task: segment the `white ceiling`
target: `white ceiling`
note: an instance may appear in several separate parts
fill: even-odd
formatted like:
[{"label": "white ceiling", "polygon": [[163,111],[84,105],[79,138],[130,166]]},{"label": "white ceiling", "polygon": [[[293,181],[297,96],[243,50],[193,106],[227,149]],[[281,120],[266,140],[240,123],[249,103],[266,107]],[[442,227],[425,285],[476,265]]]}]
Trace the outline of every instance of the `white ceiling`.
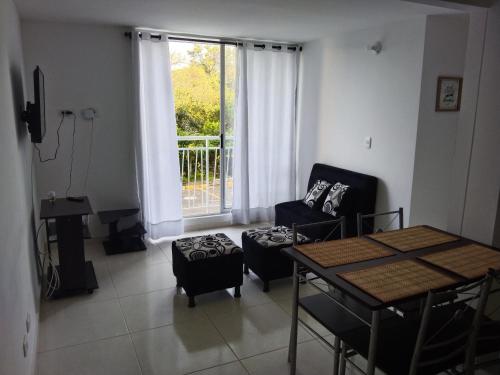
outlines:
[{"label": "white ceiling", "polygon": [[242,37],[260,39],[303,42],[332,34],[336,31],[367,27],[390,21],[404,20],[420,14],[444,13],[446,9],[399,0],[14,0],[23,19],[34,19],[69,22],[86,22],[159,28],[174,32],[205,35],[209,36]]}]

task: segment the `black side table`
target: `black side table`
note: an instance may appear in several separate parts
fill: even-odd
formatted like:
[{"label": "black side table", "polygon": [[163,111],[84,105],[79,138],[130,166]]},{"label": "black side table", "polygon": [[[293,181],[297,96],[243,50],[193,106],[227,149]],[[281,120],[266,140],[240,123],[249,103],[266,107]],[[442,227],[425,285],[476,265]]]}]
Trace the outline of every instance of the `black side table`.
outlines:
[{"label": "black side table", "polygon": [[102,224],[108,224],[109,228],[109,239],[102,242],[106,253],[108,255],[146,250],[146,247],[142,239],[142,238],[146,231],[140,222],[129,228],[119,231],[118,228],[118,223],[120,219],[137,214],[140,210],[137,208],[130,209],[124,209],[104,211],[100,211],[97,213]]},{"label": "black side table", "polygon": [[[84,247],[84,227],[82,223],[82,217],[93,213],[90,203],[87,197],[81,197],[82,201],[71,201],[64,198],[60,198],[53,201],[47,199],[41,200],[41,205],[40,218],[45,220],[49,255],[51,251],[51,244],[57,242],[59,260],[59,264],[56,269],[60,277],[60,287],[54,292],[53,297],[57,298],[84,292],[90,293],[99,286],[98,285],[92,262],[85,260]],[[55,219],[56,236],[57,240],[51,240],[51,235],[49,221]]]}]

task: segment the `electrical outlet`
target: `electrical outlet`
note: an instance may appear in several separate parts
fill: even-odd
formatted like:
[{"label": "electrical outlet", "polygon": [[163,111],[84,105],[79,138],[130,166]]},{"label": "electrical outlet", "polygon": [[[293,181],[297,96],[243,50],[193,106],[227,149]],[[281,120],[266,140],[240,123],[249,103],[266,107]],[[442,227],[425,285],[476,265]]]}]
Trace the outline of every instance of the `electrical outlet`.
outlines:
[{"label": "electrical outlet", "polygon": [[26,332],[29,333],[31,324],[31,317],[29,312],[27,313],[26,324]]},{"label": "electrical outlet", "polygon": [[372,137],[369,136],[365,138],[364,141],[365,148],[370,149],[371,149],[372,145]]},{"label": "electrical outlet", "polygon": [[61,110],[60,109],[60,114],[63,116],[73,115],[75,113],[71,110],[65,109]]},{"label": "electrical outlet", "polygon": [[23,340],[23,351],[24,357],[27,357],[29,348],[28,340],[28,336],[29,335],[25,334]]}]

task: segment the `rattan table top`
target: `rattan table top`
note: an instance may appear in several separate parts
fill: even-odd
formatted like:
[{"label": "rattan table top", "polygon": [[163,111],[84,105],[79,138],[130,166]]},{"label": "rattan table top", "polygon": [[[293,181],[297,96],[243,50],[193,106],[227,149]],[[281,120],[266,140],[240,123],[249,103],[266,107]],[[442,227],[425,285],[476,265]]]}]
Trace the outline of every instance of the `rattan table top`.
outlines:
[{"label": "rattan table top", "polygon": [[422,256],[419,258],[436,266],[443,268],[467,279],[472,279],[486,275],[490,268],[497,270],[500,269],[500,252],[478,244],[468,244],[463,246]]},{"label": "rattan table top", "polygon": [[402,252],[407,252],[420,249],[439,245],[459,240],[459,238],[426,226],[416,226],[399,230],[389,231],[368,235],[368,237]]},{"label": "rattan table top", "polygon": [[452,277],[433,269],[426,265],[415,260],[404,260],[353,271],[338,273],[339,276],[355,286],[379,300],[385,303],[392,302],[425,293],[430,290],[441,288],[455,284],[458,281]]},{"label": "rattan table top", "polygon": [[347,239],[321,242],[298,245],[294,248],[323,267],[326,268],[385,257],[395,254],[376,243],[367,239],[361,238],[349,238]]}]

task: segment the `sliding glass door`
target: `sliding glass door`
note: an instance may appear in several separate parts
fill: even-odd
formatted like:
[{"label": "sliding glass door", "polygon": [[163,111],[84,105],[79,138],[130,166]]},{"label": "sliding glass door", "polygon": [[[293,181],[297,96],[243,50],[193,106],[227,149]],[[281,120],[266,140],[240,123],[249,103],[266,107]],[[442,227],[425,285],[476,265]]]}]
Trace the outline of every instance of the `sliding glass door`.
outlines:
[{"label": "sliding glass door", "polygon": [[183,217],[211,215],[229,211],[232,203],[232,170],[236,61],[236,47],[231,45],[178,41],[170,41],[170,54],[172,69],[172,79],[176,114],[180,169],[182,182]]}]

